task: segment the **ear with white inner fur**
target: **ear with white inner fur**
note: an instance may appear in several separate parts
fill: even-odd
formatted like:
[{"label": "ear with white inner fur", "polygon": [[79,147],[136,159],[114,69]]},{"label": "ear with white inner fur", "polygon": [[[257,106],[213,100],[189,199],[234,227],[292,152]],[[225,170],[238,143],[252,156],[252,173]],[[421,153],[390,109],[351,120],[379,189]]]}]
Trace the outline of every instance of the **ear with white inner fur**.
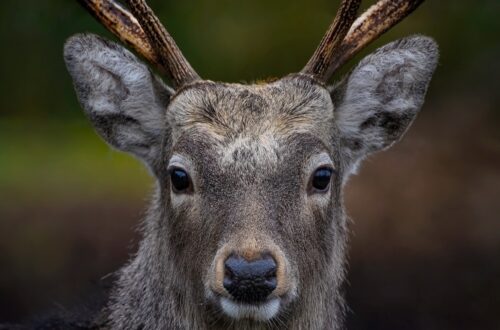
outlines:
[{"label": "ear with white inner fur", "polygon": [[423,103],[427,88],[437,64],[438,56],[437,44],[430,38],[419,36],[413,36],[386,45],[363,59],[351,73],[338,84],[334,86],[331,94],[334,105],[334,117],[340,134],[343,154],[347,166],[352,171],[363,157],[373,152],[387,148],[400,139],[412,122]]},{"label": "ear with white inner fur", "polygon": [[157,157],[165,124],[165,111],[173,91],[168,87],[131,53],[123,47],[94,35],[83,34],[71,37],[66,43],[64,49],[64,58],[68,69],[73,79],[75,89],[80,103],[99,134],[112,146],[120,150],[132,153],[143,160],[151,166]]}]

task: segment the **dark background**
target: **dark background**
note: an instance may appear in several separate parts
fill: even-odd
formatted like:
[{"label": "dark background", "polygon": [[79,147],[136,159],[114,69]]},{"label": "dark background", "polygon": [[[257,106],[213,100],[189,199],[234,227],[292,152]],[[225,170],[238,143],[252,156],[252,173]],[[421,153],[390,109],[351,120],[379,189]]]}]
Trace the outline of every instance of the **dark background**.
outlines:
[{"label": "dark background", "polygon": [[[349,329],[500,329],[500,41],[500,1],[428,0],[414,14],[370,47],[368,52],[391,40],[416,33],[434,36],[441,48],[441,60],[421,113],[404,140],[389,151],[371,157],[346,187],[346,204],[353,219],[347,297],[351,311],[348,322]],[[62,43],[72,34],[85,31],[111,36],[74,1],[3,0],[0,6],[0,321],[17,321],[58,306],[70,306],[94,287],[95,281],[119,268],[134,251],[138,237],[135,230],[145,209],[152,182],[145,169],[132,157],[111,151],[96,135],[80,110],[62,59]],[[151,5],[162,19],[186,56],[202,77],[233,82],[250,81],[297,71],[306,63],[334,15],[338,0],[249,0],[241,1],[215,0],[149,1]],[[365,8],[374,1],[365,1]]]}]

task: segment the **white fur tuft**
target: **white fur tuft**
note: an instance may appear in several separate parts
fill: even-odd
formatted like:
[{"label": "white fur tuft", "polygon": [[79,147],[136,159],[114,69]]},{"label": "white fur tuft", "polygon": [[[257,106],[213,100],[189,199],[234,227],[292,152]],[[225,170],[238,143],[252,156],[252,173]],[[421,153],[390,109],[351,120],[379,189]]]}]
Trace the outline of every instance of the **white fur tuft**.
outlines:
[{"label": "white fur tuft", "polygon": [[234,319],[240,319],[247,318],[256,320],[261,321],[267,321],[274,317],[278,313],[280,306],[280,299],[278,298],[273,299],[263,304],[258,305],[254,305],[239,303],[234,302],[229,299],[222,297],[220,302],[223,312]]}]

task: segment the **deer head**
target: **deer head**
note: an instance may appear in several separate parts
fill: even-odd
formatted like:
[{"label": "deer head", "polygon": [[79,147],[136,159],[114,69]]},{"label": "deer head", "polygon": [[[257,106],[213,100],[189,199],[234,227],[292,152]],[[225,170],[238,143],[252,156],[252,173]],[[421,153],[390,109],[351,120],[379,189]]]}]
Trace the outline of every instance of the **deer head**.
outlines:
[{"label": "deer head", "polygon": [[340,326],[343,308],[340,286],[344,276],[347,227],[342,198],[342,187],[359,162],[370,153],[387,148],[400,139],[420,109],[438,57],[437,45],[428,37],[414,36],[390,43],[364,58],[347,76],[332,86],[326,85],[334,72],[356,53],[415,9],[423,1],[381,0],[356,19],[360,0],[343,0],[334,20],[311,59],[301,71],[270,83],[249,85],[222,83],[201,79],[185,59],[171,37],[143,0],[127,0],[130,12],[111,0],[83,0],[85,7],[107,27],[170,79],[171,87],[167,86],[139,59],[123,47],[93,35],[76,35],[65,44],[64,54],[80,103],[99,134],[114,148],[134,154],[143,161],[157,180],[157,189],[144,226],[144,236],[136,256],[122,270],[108,308],[110,325],[117,328],[171,329],[176,328],[203,329],[222,326],[238,328],[332,329]]}]

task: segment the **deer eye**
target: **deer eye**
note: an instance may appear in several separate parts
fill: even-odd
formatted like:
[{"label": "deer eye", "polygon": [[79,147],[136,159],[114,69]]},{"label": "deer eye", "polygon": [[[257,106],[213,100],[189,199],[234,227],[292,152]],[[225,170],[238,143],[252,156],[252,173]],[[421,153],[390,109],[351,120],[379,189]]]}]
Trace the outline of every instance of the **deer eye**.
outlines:
[{"label": "deer eye", "polygon": [[329,168],[318,168],[313,174],[313,175],[311,179],[311,185],[313,189],[320,192],[324,192],[328,190],[332,175],[333,174],[333,170]]},{"label": "deer eye", "polygon": [[174,192],[180,193],[184,193],[191,189],[191,181],[189,177],[189,176],[185,170],[178,168],[173,168],[170,172],[170,177],[172,185]]}]

